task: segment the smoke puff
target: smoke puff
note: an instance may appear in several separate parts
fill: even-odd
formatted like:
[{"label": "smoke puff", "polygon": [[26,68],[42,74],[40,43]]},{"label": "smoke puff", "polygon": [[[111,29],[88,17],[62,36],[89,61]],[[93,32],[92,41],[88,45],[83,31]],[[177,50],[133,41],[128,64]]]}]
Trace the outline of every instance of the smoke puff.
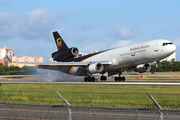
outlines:
[{"label": "smoke puff", "polygon": [[38,81],[53,82],[72,82],[70,81],[74,82],[78,82],[83,81],[83,77],[76,76],[70,75],[67,74],[59,71],[49,70],[38,69],[37,72],[37,74],[41,76],[41,80],[40,78]]}]

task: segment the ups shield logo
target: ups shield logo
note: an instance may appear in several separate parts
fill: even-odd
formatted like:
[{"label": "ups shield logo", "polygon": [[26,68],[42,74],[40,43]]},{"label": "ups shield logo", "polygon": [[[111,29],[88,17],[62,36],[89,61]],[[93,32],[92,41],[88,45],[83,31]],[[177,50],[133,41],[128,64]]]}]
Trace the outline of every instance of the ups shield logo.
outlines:
[{"label": "ups shield logo", "polygon": [[62,38],[58,38],[56,41],[58,49],[59,50],[61,50],[62,46]]}]

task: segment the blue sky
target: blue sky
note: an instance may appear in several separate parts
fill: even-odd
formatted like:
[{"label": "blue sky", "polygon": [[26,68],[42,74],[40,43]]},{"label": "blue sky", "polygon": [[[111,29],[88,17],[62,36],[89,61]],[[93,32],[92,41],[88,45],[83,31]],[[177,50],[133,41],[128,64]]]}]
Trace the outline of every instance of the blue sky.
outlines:
[{"label": "blue sky", "polygon": [[77,0],[28,0],[0,0],[0,44],[1,48],[7,46],[15,49],[15,55],[19,57],[26,56],[42,56],[46,62],[51,57],[51,53],[57,51],[57,49],[52,34],[53,31],[58,31],[69,47],[78,47],[82,53],[89,53],[96,50],[98,51],[115,47],[128,45],[142,42],[157,39],[166,39],[172,41],[177,46],[176,57],[179,62],[180,60],[180,13],[179,15],[180,7],[180,1],[176,0],[172,1],[168,0],[128,0],[124,1],[118,0],[93,0],[89,1]]}]

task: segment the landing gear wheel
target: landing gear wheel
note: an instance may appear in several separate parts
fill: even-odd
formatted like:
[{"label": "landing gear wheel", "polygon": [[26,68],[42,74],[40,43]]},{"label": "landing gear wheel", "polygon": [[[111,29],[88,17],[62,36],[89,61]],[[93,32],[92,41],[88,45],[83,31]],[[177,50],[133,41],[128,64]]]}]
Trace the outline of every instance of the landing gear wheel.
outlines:
[{"label": "landing gear wheel", "polygon": [[121,81],[121,77],[117,77],[117,81],[118,79],[120,83]]},{"label": "landing gear wheel", "polygon": [[108,80],[107,79],[106,75],[105,77],[104,75],[104,81]]},{"label": "landing gear wheel", "polygon": [[95,77],[92,77],[91,80],[93,83],[95,81]]},{"label": "landing gear wheel", "polygon": [[103,76],[102,77],[101,75],[100,80],[103,81]]},{"label": "landing gear wheel", "polygon": [[87,82],[88,80],[87,76],[86,78],[85,76],[84,81]]},{"label": "landing gear wheel", "polygon": [[124,82],[125,81],[125,77],[122,77],[122,81]]},{"label": "landing gear wheel", "polygon": [[88,79],[88,82],[91,82],[91,77],[89,75]]},{"label": "landing gear wheel", "polygon": [[100,78],[102,82],[103,80],[106,81],[107,79],[107,77],[105,76],[101,76]]},{"label": "landing gear wheel", "polygon": [[117,82],[118,78],[119,77],[115,77],[114,79],[116,83]]},{"label": "landing gear wheel", "polygon": [[121,82],[122,78],[120,77],[118,77],[119,82]]}]

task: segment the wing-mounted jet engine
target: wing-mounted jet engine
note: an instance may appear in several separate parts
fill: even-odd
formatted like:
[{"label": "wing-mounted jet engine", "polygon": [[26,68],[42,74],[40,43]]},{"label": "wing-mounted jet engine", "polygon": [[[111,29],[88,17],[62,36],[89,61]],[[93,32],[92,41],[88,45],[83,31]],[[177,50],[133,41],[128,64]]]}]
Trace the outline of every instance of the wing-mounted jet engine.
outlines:
[{"label": "wing-mounted jet engine", "polygon": [[87,69],[88,72],[92,74],[96,73],[100,73],[104,70],[104,66],[100,63],[93,63],[95,64],[90,64],[88,68]]},{"label": "wing-mounted jet engine", "polygon": [[52,52],[52,56],[53,60],[60,62],[61,60],[61,62],[65,62],[69,61],[75,57],[78,56],[79,52],[78,48],[75,47],[69,48],[68,47],[61,37],[57,31],[52,33],[54,34],[53,35],[58,49],[59,50],[53,53]]},{"label": "wing-mounted jet engine", "polygon": [[136,66],[136,71],[140,73],[147,72],[149,72],[151,70],[151,66],[148,64],[141,64]]}]

